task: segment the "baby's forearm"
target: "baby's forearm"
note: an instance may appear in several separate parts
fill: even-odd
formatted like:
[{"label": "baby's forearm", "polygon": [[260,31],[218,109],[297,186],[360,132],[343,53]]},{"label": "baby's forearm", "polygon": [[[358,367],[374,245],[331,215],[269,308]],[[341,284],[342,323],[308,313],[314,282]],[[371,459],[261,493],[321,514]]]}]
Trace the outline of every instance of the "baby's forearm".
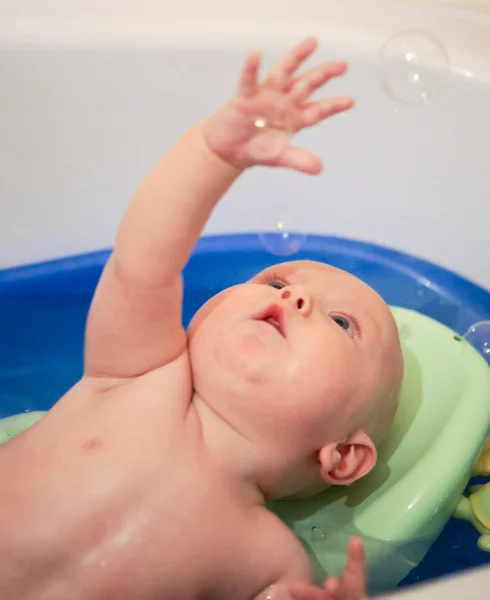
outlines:
[{"label": "baby's forearm", "polygon": [[115,244],[113,262],[119,273],[126,279],[154,287],[171,285],[180,274],[214,208],[241,171],[233,167],[216,156],[209,148],[204,137],[204,124],[199,124],[190,129],[151,171],[138,188],[122,220]]}]

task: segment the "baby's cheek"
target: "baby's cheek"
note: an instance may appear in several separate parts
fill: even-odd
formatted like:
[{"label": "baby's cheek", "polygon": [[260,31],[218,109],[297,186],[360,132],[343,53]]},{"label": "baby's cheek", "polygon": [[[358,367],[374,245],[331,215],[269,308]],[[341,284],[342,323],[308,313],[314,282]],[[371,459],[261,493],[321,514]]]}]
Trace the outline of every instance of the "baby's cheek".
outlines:
[{"label": "baby's cheek", "polygon": [[216,355],[217,363],[227,367],[242,381],[246,383],[255,385],[262,384],[268,379],[267,375],[268,371],[264,362],[264,344],[262,340],[256,336],[252,335],[243,335],[238,338],[232,339],[230,343],[221,348],[217,349]]},{"label": "baby's cheek", "polygon": [[200,327],[207,318],[211,316],[219,307],[222,301],[226,299],[231,290],[227,289],[210,298],[207,302],[200,307],[193,317],[188,328],[188,333],[191,337],[196,330]]},{"label": "baby's cheek", "polygon": [[346,397],[353,389],[361,385],[362,379],[363,363],[350,348],[346,348],[341,343],[316,348],[311,352],[309,361],[303,361],[304,371],[303,377],[307,376],[307,386],[312,392],[321,393],[330,398]]},{"label": "baby's cheek", "polygon": [[189,337],[193,337],[195,333],[202,325],[208,315],[210,314],[211,310],[207,305],[202,306],[195,314],[192,319],[188,327],[187,332]]},{"label": "baby's cheek", "polygon": [[320,370],[327,372],[332,376],[339,380],[350,379],[361,367],[358,353],[351,339],[344,334],[346,339],[335,340],[318,348],[318,352],[321,360]]},{"label": "baby's cheek", "polygon": [[240,354],[253,356],[264,347],[264,341],[259,337],[255,335],[243,335],[238,341],[236,345],[236,351]]}]

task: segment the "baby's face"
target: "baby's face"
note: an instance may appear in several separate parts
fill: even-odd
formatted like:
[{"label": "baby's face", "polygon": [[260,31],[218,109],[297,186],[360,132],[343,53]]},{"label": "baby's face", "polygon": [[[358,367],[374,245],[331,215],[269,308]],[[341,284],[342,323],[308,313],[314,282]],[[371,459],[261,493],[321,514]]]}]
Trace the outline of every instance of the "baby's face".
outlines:
[{"label": "baby's face", "polygon": [[359,421],[367,418],[374,402],[380,403],[394,381],[401,378],[401,360],[397,329],[390,311],[382,299],[368,286],[352,275],[321,263],[297,261],[278,265],[259,274],[248,283],[227,289],[210,300],[198,311],[189,328],[189,344],[195,390],[216,413],[249,438],[268,438],[276,444],[284,446],[283,451],[313,451],[327,440],[340,439]]}]

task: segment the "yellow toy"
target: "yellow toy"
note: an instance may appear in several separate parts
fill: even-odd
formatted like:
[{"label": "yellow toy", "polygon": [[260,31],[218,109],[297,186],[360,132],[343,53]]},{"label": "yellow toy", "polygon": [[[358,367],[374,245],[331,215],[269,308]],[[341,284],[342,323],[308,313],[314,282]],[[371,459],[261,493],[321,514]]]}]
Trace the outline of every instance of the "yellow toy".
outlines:
[{"label": "yellow toy", "polygon": [[486,441],[475,465],[473,471],[473,476],[490,476],[490,435]]},{"label": "yellow toy", "polygon": [[460,501],[454,514],[455,517],[469,522],[473,525],[480,535],[478,542],[478,547],[485,552],[490,552],[490,483],[483,485],[477,485],[470,487],[468,497],[463,496]]}]

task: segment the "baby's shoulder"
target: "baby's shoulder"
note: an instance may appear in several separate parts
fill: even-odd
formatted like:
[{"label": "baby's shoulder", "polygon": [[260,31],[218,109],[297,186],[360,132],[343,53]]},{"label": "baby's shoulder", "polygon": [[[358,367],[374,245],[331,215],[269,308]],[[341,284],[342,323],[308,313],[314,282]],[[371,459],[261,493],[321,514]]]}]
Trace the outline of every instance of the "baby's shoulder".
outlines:
[{"label": "baby's shoulder", "polygon": [[277,516],[264,506],[259,512],[255,524],[256,530],[260,535],[264,543],[269,551],[273,551],[280,559],[292,558],[294,560],[306,556],[305,550],[297,537],[288,526],[283,523]]},{"label": "baby's shoulder", "polygon": [[270,585],[287,580],[308,579],[310,572],[310,563],[306,552],[301,543],[291,530],[275,515],[265,508],[261,508],[256,514],[253,519],[247,536],[251,551],[255,554],[257,560],[253,563],[260,571],[255,579],[260,580],[264,588]]},{"label": "baby's shoulder", "polygon": [[133,398],[138,411],[158,406],[163,410],[167,407],[173,415],[180,413],[176,409],[179,405],[183,408],[187,408],[192,397],[192,375],[188,353],[183,353],[181,356],[169,363],[144,373],[125,378],[102,378],[84,377],[68,396],[72,396],[72,401],[77,397],[83,396],[96,401],[98,397],[103,397],[107,400],[114,399],[117,403],[122,404],[126,401],[131,402]]}]

